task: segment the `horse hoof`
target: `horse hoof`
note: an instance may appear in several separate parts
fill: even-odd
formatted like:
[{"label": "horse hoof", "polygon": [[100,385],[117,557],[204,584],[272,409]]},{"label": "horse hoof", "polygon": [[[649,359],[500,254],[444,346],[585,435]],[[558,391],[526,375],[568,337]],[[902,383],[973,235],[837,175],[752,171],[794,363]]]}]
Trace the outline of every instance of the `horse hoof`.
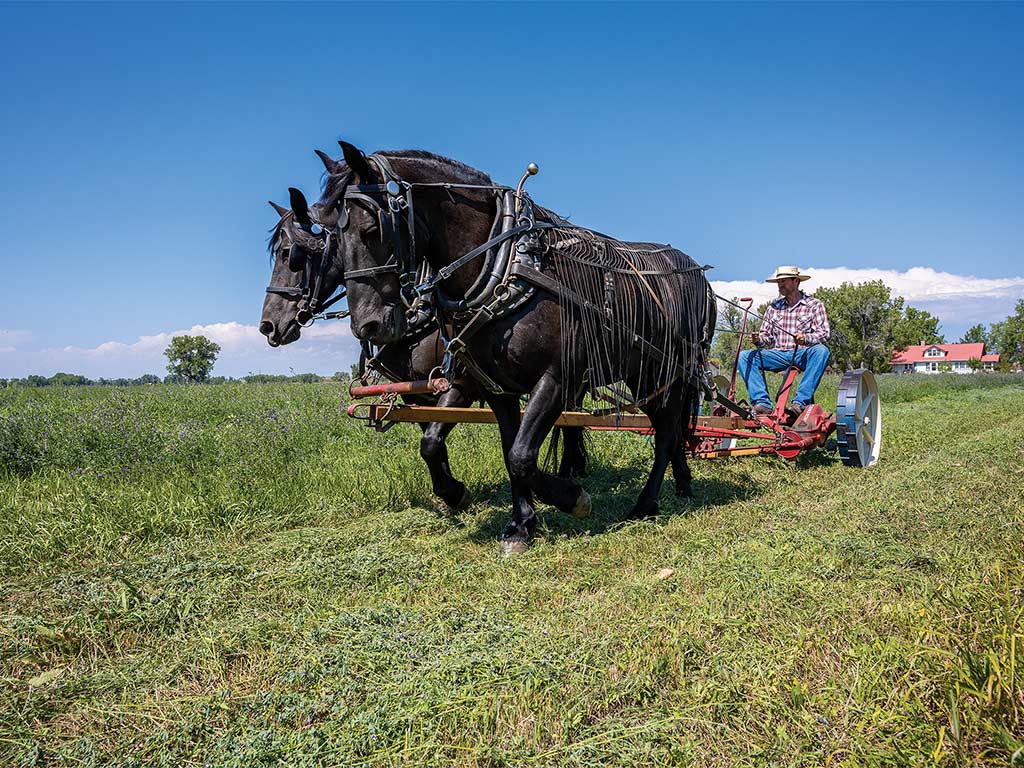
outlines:
[{"label": "horse hoof", "polygon": [[457,502],[453,504],[446,502],[451,512],[462,512],[470,506],[472,501],[469,489],[465,486],[463,486],[461,496]]},{"label": "horse hoof", "polygon": [[571,513],[576,518],[581,519],[589,517],[592,511],[592,506],[591,497],[589,493],[581,489],[579,496]]},{"label": "horse hoof", "polygon": [[526,553],[530,547],[530,542],[522,538],[509,538],[500,540],[500,548],[501,556],[506,558],[520,555]]},{"label": "horse hoof", "polygon": [[646,519],[656,517],[658,514],[658,508],[657,504],[652,504],[643,506],[638,505],[633,508],[629,515],[629,519],[638,520]]}]

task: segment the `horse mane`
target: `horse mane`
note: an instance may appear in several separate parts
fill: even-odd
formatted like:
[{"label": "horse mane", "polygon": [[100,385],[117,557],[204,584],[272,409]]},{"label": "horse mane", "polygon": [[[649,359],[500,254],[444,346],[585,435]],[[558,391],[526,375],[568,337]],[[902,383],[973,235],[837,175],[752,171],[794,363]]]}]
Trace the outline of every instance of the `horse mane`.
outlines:
[{"label": "horse mane", "polygon": [[[425,164],[437,173],[433,181],[447,181],[472,184],[491,185],[493,181],[489,175],[462,162],[424,150],[413,149],[403,150],[382,150],[374,153],[385,157],[390,160],[409,161]],[[328,199],[340,193],[351,180],[351,170],[343,160],[338,163],[336,171],[327,175],[324,183],[322,199]]]},{"label": "horse mane", "polygon": [[289,212],[282,216],[279,220],[269,231],[268,246],[267,246],[272,266],[276,258],[279,245],[283,236],[285,223],[291,218],[291,213]]}]

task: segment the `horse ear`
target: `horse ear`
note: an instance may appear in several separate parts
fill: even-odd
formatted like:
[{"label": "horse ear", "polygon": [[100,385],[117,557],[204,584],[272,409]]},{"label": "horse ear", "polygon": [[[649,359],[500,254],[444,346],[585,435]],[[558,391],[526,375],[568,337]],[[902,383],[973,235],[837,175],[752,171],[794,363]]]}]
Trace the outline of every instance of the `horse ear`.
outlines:
[{"label": "horse ear", "polygon": [[339,141],[346,162],[353,172],[363,180],[368,180],[370,176],[370,168],[365,156],[360,150],[350,143],[343,141]]},{"label": "horse ear", "polygon": [[278,214],[278,215],[282,217],[289,212],[289,209],[282,206],[273,201],[267,201],[274,209]]},{"label": "horse ear", "polygon": [[289,187],[291,208],[297,221],[304,226],[310,226],[312,222],[310,218],[308,204],[302,192],[295,188]]},{"label": "horse ear", "polygon": [[317,148],[314,152],[321,160],[326,170],[330,174],[336,171],[338,163],[328,155]]}]

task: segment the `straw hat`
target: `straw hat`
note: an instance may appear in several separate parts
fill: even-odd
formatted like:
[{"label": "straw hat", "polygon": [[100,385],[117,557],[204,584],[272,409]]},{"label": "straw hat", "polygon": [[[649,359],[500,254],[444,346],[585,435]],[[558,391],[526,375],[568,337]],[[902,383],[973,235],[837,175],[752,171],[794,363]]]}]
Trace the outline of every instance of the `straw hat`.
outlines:
[{"label": "straw hat", "polygon": [[774,276],[769,278],[764,282],[777,283],[782,279],[791,278],[798,278],[801,283],[810,279],[810,275],[801,274],[799,268],[795,266],[779,266],[776,270]]}]

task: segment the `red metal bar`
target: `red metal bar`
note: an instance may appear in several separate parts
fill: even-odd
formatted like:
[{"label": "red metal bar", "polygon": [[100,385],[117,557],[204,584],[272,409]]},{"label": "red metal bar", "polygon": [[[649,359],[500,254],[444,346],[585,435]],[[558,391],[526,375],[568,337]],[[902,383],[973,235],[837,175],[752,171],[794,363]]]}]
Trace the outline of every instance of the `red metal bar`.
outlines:
[{"label": "red metal bar", "polygon": [[447,379],[434,379],[363,386],[351,386],[349,390],[350,397],[354,399],[358,398],[379,396],[387,394],[438,394],[447,390],[450,386]]},{"label": "red metal bar", "polygon": [[736,378],[738,367],[738,361],[746,329],[748,314],[754,300],[749,297],[743,297],[738,300],[742,302],[747,302],[747,306],[745,307],[740,331],[738,339],[728,394],[728,400],[735,400],[735,392]]},{"label": "red metal bar", "polygon": [[787,404],[791,388],[796,375],[799,369],[791,366],[787,371],[783,385],[779,392],[773,413],[776,418],[783,419],[785,415],[785,408]]}]

